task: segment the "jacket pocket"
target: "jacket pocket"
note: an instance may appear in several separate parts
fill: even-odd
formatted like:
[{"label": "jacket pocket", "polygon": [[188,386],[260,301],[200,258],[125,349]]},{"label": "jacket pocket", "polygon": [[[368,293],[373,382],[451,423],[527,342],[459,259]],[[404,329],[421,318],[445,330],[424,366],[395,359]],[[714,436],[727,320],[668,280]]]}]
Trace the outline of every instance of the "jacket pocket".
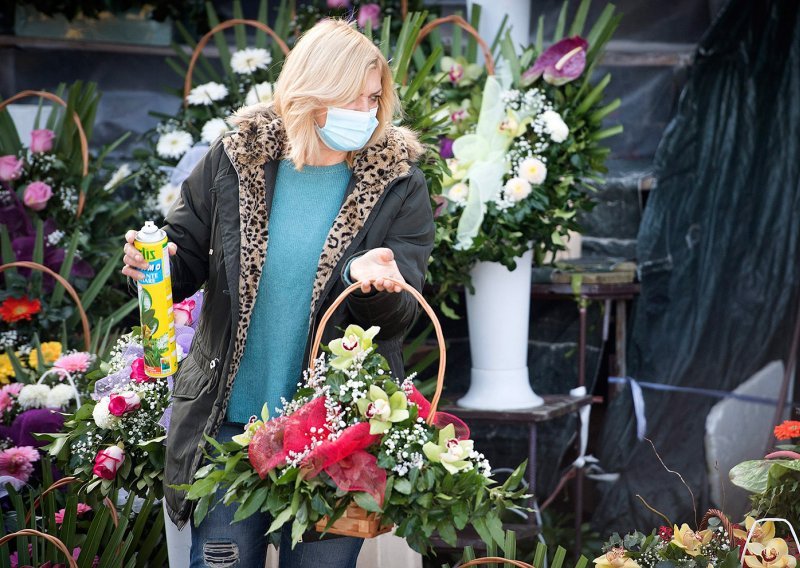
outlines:
[{"label": "jacket pocket", "polygon": [[210,392],[215,389],[219,381],[221,366],[219,359],[206,357],[195,348],[190,353],[181,363],[178,371],[175,376],[174,385],[172,396],[176,398],[189,400],[196,399],[201,393]]}]

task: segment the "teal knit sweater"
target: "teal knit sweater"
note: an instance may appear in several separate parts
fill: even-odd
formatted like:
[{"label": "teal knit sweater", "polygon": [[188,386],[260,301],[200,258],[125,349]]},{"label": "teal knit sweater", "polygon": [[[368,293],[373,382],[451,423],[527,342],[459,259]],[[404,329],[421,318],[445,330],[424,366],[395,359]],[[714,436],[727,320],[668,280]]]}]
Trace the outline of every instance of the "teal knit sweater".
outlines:
[{"label": "teal knit sweater", "polygon": [[259,415],[265,401],[273,418],[282,398],[291,399],[302,376],[302,361],[306,342],[312,289],[323,244],[343,201],[351,173],[345,162],[331,166],[305,166],[298,172],[290,160],[283,160],[279,165],[270,215],[268,247],[242,361],[235,379],[227,412],[227,421],[245,423],[253,415]]}]

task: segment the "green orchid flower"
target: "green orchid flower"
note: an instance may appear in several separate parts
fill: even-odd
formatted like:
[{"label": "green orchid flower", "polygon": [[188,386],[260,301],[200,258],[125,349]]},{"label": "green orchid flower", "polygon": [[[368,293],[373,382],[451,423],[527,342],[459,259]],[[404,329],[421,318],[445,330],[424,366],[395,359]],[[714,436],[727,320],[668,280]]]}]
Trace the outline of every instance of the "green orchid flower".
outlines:
[{"label": "green orchid flower", "polygon": [[390,396],[382,389],[373,384],[369,389],[367,398],[359,399],[356,403],[359,410],[363,416],[369,419],[370,427],[370,434],[382,434],[391,428],[391,423],[400,422],[409,418],[408,403],[405,393],[399,390]]},{"label": "green orchid flower", "polygon": [[233,441],[243,447],[249,446],[250,443],[256,431],[269,420],[269,415],[268,404],[264,403],[261,412],[261,420],[252,420],[248,423],[247,427],[243,433],[232,437]]},{"label": "green orchid flower", "polygon": [[423,451],[430,461],[436,463],[441,463],[444,468],[452,474],[458,473],[460,471],[472,469],[472,464],[468,459],[473,449],[474,442],[471,440],[458,440],[455,435],[455,430],[454,425],[450,424],[439,431],[439,439],[438,444],[433,442],[427,442],[423,447]]},{"label": "green orchid flower", "polygon": [[447,79],[455,85],[464,86],[470,85],[479,79],[483,71],[483,67],[475,63],[468,63],[464,57],[453,58],[445,55],[441,60],[440,66]]},{"label": "green orchid flower", "polygon": [[357,325],[349,325],[345,331],[344,337],[336,339],[330,342],[328,346],[331,351],[335,356],[330,362],[331,367],[341,370],[346,370],[354,363],[356,356],[372,347],[372,339],[376,336],[380,329],[379,327],[373,326],[366,330]]}]

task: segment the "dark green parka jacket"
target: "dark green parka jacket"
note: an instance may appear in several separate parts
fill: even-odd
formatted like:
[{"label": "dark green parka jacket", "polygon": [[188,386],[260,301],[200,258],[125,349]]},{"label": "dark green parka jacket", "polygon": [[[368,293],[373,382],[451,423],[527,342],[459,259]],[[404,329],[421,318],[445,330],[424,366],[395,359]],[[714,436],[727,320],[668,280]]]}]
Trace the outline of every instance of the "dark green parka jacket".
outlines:
[{"label": "dark green parka jacket", "polygon": [[[224,419],[233,381],[241,361],[268,244],[268,220],[279,160],[283,157],[286,140],[282,121],[266,106],[256,106],[237,116],[238,130],[214,144],[183,185],[180,196],[166,218],[165,229],[170,240],[179,246],[171,261],[173,301],[178,302],[205,285],[205,298],[198,328],[191,349],[175,377],[165,472],[165,494],[169,516],[180,528],[190,519],[191,505],[182,493],[169,486],[190,483],[202,460],[203,433],[213,437]],[[356,154],[346,195],[321,252],[309,310],[309,334],[315,329],[315,321],[344,289],[343,268],[353,256],[376,247],[390,247],[405,281],[421,291],[434,236],[432,212],[424,176],[413,163],[421,148],[412,133],[404,129],[389,126],[384,139]],[[403,377],[401,341],[416,316],[418,307],[410,294],[373,293],[366,295],[353,294],[339,307],[326,328],[325,343],[350,323],[382,327],[376,341],[396,376]],[[305,368],[310,345],[309,337],[297,337],[306,345]],[[300,212],[296,223],[304,223]]]}]

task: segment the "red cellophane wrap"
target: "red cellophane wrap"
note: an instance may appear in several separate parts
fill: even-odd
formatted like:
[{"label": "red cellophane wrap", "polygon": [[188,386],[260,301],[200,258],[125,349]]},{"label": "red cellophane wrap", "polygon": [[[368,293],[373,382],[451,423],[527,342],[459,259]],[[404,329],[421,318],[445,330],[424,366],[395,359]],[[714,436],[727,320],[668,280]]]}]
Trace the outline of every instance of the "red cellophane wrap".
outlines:
[{"label": "red cellophane wrap", "polygon": [[[252,465],[262,479],[273,469],[284,463],[291,452],[299,453],[312,448],[300,465],[304,478],[313,478],[323,470],[327,472],[339,488],[346,491],[364,491],[373,496],[378,503],[382,505],[386,482],[386,471],[377,466],[377,458],[364,450],[380,442],[381,436],[369,434],[370,426],[368,422],[362,422],[344,429],[335,440],[327,440],[330,431],[326,425],[326,397],[319,397],[307,403],[291,415],[270,420],[257,430],[250,443],[248,453]],[[437,411],[433,424],[440,429],[453,423],[458,439],[468,439],[469,430],[465,423],[455,416]],[[416,388],[412,386],[412,391],[406,395],[410,401],[419,407],[419,416],[425,419],[430,415],[431,405]],[[314,440],[323,440],[322,444],[314,444]]]}]

